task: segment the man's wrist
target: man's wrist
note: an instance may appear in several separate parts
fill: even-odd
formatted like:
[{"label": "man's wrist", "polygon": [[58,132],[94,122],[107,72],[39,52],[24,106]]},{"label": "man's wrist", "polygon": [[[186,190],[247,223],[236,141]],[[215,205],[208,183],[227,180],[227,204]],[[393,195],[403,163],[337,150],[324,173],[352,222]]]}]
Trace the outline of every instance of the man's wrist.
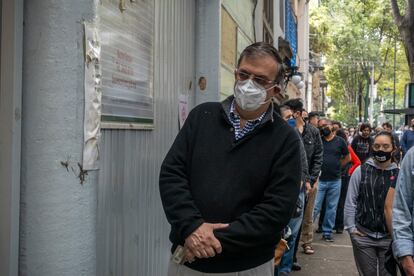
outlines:
[{"label": "man's wrist", "polygon": [[412,261],[413,257],[414,256],[408,255],[404,256],[398,258],[399,261],[403,261],[405,259],[410,260],[411,259]]},{"label": "man's wrist", "polygon": [[401,265],[408,265],[410,264],[414,265],[413,256],[409,255],[407,255],[405,256],[399,257],[398,260]]}]

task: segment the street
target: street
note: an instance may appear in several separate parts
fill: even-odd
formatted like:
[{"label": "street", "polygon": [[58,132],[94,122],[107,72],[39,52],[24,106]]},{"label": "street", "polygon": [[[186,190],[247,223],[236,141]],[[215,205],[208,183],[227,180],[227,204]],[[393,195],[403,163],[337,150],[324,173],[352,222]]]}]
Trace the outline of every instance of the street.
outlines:
[{"label": "street", "polygon": [[326,242],[321,239],[321,234],[315,233],[313,245],[316,253],[312,255],[305,255],[300,247],[297,255],[299,263],[302,267],[301,271],[294,272],[290,273],[295,276],[336,276],[344,275],[342,276],[358,275],[358,274],[353,257],[351,241],[348,234],[345,230],[343,234],[334,234],[335,242],[331,243]]}]

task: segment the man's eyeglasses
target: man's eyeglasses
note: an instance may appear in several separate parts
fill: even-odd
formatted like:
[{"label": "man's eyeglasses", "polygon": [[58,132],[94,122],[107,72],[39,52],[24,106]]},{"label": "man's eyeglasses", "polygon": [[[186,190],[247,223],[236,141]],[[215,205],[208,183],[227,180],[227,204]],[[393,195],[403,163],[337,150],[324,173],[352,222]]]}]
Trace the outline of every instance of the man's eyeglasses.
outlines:
[{"label": "man's eyeglasses", "polygon": [[243,81],[250,79],[251,79],[258,84],[264,86],[272,85],[276,84],[276,82],[262,77],[255,76],[255,75],[243,70],[236,69],[235,71],[237,79]]},{"label": "man's eyeglasses", "polygon": [[378,144],[373,144],[373,149],[376,150],[380,150],[381,148],[381,147],[386,151],[392,148],[392,145],[388,144],[382,144],[384,145]]}]

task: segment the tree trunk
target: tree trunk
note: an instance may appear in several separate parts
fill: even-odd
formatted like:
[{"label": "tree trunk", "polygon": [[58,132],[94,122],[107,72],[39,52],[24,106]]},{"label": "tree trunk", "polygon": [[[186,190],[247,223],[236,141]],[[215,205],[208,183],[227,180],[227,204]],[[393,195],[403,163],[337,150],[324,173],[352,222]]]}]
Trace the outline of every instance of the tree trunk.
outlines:
[{"label": "tree trunk", "polygon": [[397,0],[391,0],[391,4],[393,16],[395,22],[398,28],[404,47],[406,55],[409,68],[410,78],[411,82],[414,82],[414,22],[414,0],[407,0],[407,8],[405,12],[404,16],[401,15]]},{"label": "tree trunk", "polygon": [[411,29],[407,28],[401,33],[403,38],[404,43],[404,47],[409,67],[410,78],[411,82],[414,82],[414,23],[411,27]]}]

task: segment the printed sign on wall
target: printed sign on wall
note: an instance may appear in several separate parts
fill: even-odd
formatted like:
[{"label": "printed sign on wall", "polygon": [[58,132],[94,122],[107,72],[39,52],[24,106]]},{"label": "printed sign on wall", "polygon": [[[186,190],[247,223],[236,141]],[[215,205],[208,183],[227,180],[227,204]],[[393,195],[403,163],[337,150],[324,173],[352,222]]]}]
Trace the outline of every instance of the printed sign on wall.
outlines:
[{"label": "printed sign on wall", "polygon": [[102,0],[99,6],[99,30],[101,39],[102,51],[101,57],[102,69],[102,127],[117,128],[152,128],[154,123],[153,78],[153,48],[154,8],[153,1],[139,1],[134,2],[126,1],[120,10],[119,0]]}]

